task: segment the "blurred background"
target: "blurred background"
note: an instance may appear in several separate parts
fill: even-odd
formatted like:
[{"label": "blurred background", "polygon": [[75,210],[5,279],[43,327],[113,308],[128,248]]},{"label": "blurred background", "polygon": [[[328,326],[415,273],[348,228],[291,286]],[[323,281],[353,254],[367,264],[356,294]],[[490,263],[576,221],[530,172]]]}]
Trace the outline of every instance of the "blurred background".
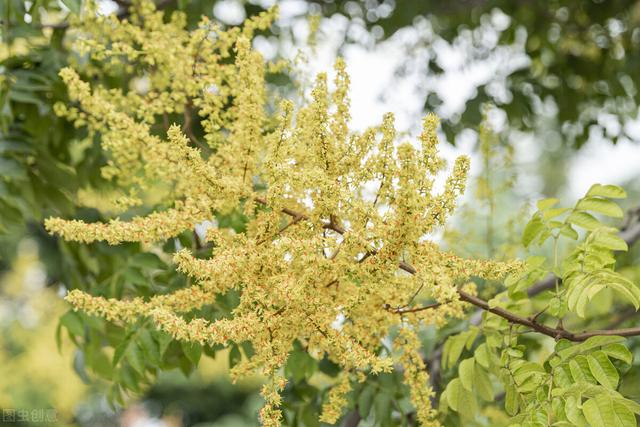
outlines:
[{"label": "blurred background", "polygon": [[[244,19],[278,3],[281,15],[274,28],[257,36],[254,45],[268,59],[289,58],[298,64],[293,77],[308,82],[316,72],[330,70],[337,55],[345,57],[352,84],[352,129],[359,130],[380,123],[384,112],[395,112],[398,126],[407,138],[418,133],[422,115],[432,111],[442,117],[442,150],[448,159],[463,153],[472,155],[472,185],[450,231],[434,237],[467,256],[516,256],[512,243],[533,199],[558,196],[569,205],[595,183],[619,184],[628,191],[627,209],[640,205],[640,94],[640,1],[608,0],[541,1],[423,0],[309,1],[295,0],[155,0],[160,9],[186,11],[192,27],[203,13],[229,26],[240,24]],[[65,289],[121,282],[141,286],[149,280],[170,282],[166,277],[140,278],[142,263],[129,261],[141,249],[132,245],[119,251],[95,244],[88,249],[55,241],[44,233],[41,220],[49,215],[84,216],[99,220],[99,214],[77,202],[82,183],[101,184],[96,168],[102,161],[98,142],[86,142],[71,125],[52,115],[52,104],[67,97],[56,72],[71,61],[67,16],[82,7],[82,0],[3,0],[0,4],[0,178],[0,405],[3,425],[154,426],[257,426],[259,378],[233,387],[225,373],[235,354],[221,349],[200,361],[163,373],[124,410],[109,405],[109,362],[104,354],[77,349],[67,331],[84,330],[80,319],[70,316],[61,297]],[[127,1],[102,0],[100,13],[126,15]],[[639,278],[637,248],[628,255],[629,274]],[[291,389],[292,406],[309,398],[303,389]],[[287,79],[272,83],[284,92],[296,90]],[[490,138],[479,139],[481,123],[493,130]],[[313,425],[312,416],[300,414],[298,425]],[[105,267],[101,260],[108,256],[122,264]],[[466,235],[465,247],[455,246],[460,232]]]}]

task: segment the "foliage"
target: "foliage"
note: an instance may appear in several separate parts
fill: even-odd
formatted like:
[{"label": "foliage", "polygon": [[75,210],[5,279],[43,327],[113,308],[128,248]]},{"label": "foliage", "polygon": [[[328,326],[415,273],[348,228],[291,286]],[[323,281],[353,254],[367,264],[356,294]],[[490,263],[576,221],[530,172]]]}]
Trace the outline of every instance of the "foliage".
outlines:
[{"label": "foliage", "polygon": [[[564,143],[580,147],[594,131],[612,140],[635,139],[624,123],[637,116],[639,79],[635,71],[640,55],[640,41],[637,30],[639,16],[637,3],[629,0],[610,1],[588,0],[553,1],[524,3],[506,0],[473,2],[401,1],[378,0],[362,2],[317,0],[326,15],[341,14],[368,28],[377,28],[384,37],[390,37],[413,24],[418,32],[417,39],[406,47],[409,58],[422,48],[429,54],[417,55],[419,67],[427,72],[432,80],[444,75],[448,52],[438,52],[437,46],[445,43],[465,58],[462,66],[471,68],[476,63],[490,58],[494,53],[521,43],[523,52],[529,58],[530,64],[504,73],[510,65],[505,63],[497,77],[478,82],[475,92],[467,102],[464,110],[446,119],[444,129],[450,142],[463,129],[476,127],[481,118],[482,105],[489,102],[496,105],[506,113],[510,127],[522,130],[535,130],[543,133],[558,132]],[[436,110],[444,102],[437,93],[429,93],[425,100],[426,110]],[[604,125],[603,112],[621,126]],[[550,115],[551,120],[541,121],[544,115]],[[505,87],[496,91],[496,85]]]},{"label": "foliage", "polygon": [[[2,180],[3,261],[9,265],[25,232],[38,238],[51,281],[62,284],[73,309],[61,316],[58,339],[67,334],[79,349],[73,365],[82,377],[107,381],[111,402],[127,405],[131,396],[146,393],[162,372],[179,370],[188,377],[205,358],[228,357],[234,380],[257,373],[264,375],[262,422],[266,425],[314,425],[337,422],[392,425],[635,425],[638,412],[636,338],[638,328],[613,329],[628,318],[607,322],[608,312],[636,310],[640,301],[637,285],[620,264],[632,242],[600,215],[618,220],[624,213],[614,200],[626,197],[622,188],[597,184],[571,208],[558,208],[558,199],[544,199],[523,231],[522,245],[536,252],[523,263],[510,259],[520,250],[513,244],[514,227],[497,222],[498,211],[515,182],[512,175],[493,172],[512,168],[510,148],[501,145],[485,122],[480,129],[480,149],[485,165],[475,187],[477,200],[486,210],[485,250],[470,251],[489,259],[464,259],[455,254],[475,248],[462,227],[450,252],[425,238],[445,225],[466,185],[469,159],[458,158],[448,174],[438,151],[438,119],[428,114],[418,139],[409,143],[397,137],[392,114],[385,115],[381,124],[359,134],[349,131],[349,79],[344,62],[337,61],[332,82],[322,73],[306,98],[282,100],[277,85],[293,65],[278,61],[269,64],[251,47],[252,37],[268,32],[276,10],[255,15],[239,27],[225,27],[199,14],[210,2],[179,3],[138,0],[107,17],[96,13],[92,2],[63,2],[74,12],[62,23],[52,24],[22,2],[3,3],[4,24],[31,14],[34,24],[5,29],[3,39],[8,47],[3,84]],[[468,228],[482,228],[468,208]],[[60,237],[48,237],[41,229],[44,217],[48,231]],[[57,5],[46,5],[51,14],[62,13]]]},{"label": "foliage", "polygon": [[[622,217],[622,210],[610,199],[626,197],[624,190],[618,186],[596,184],[571,208],[557,208],[558,199],[547,199],[537,202],[538,210],[525,228],[522,239],[525,246],[544,244],[549,239],[553,239],[555,258],[551,263],[542,256],[529,257],[525,271],[511,276],[505,281],[506,291],[489,301],[490,307],[504,307],[523,314],[525,328],[487,312],[479,328],[451,337],[444,346],[443,361],[448,366],[457,366],[459,376],[448,384],[440,400],[463,417],[473,416],[481,402],[491,402],[495,399],[493,377],[505,392],[504,405],[513,425],[533,426],[542,425],[573,425],[584,426],[635,425],[640,408],[637,402],[626,398],[618,392],[621,374],[627,373],[632,362],[632,353],[622,344],[625,339],[605,331],[575,335],[564,328],[566,318],[572,315],[584,318],[588,312],[587,307],[593,300],[603,304],[614,296],[638,308],[640,293],[638,286],[614,270],[613,251],[627,251],[627,243],[615,234],[617,229],[606,226],[591,214],[596,213],[611,217]],[[555,274],[557,278],[553,296],[546,298],[542,309],[532,316],[525,317],[537,303],[526,294],[531,285],[549,273]],[[558,340],[550,353],[539,362],[533,361],[528,353],[536,350],[522,343],[520,335],[538,331]],[[561,261],[557,256],[558,240],[562,238],[578,241]],[[474,350],[474,356],[457,363],[465,348]],[[581,240],[575,226],[587,231]],[[555,321],[558,327],[546,329],[545,324]],[[476,340],[482,331],[484,340]],[[585,340],[578,344],[570,343]]]},{"label": "foliage", "polygon": [[[106,378],[115,376],[114,398],[123,389],[137,391],[149,372],[166,367],[163,359],[173,343],[184,356],[176,361],[186,371],[200,359],[204,346],[245,345],[231,373],[237,377],[256,371],[269,377],[261,393],[267,402],[261,411],[263,425],[278,425],[281,416],[279,392],[286,383],[281,371],[296,341],[306,348],[302,360],[327,358],[343,371],[324,403],[320,420],[332,423],[339,419],[352,379],[389,371],[394,361],[402,365],[419,420],[426,425],[433,421],[426,375],[414,330],[421,320],[436,324],[463,313],[455,291],[456,281],[472,275],[496,279],[519,265],[462,260],[418,239],[437,225],[442,225],[463,189],[469,160],[458,158],[441,194],[432,194],[434,178],[444,165],[437,152],[436,118],[426,117],[419,150],[407,143],[396,145],[392,115],[386,115],[381,126],[357,135],[349,132],[348,77],[340,60],[336,65],[335,90],[329,93],[325,75],[319,75],[308,105],[294,113],[292,102],[282,101],[278,116],[265,114],[265,68],[260,54],[250,49],[249,38],[272,19],[269,12],[245,23],[244,27],[221,31],[204,19],[196,31],[183,31],[184,21],[176,12],[166,23],[150,2],[142,1],[132,8],[131,22],[122,22],[113,17],[97,17],[90,8],[81,23],[87,38],[79,39],[80,47],[109,67],[140,68],[152,86],[144,93],[88,85],[69,67],[60,72],[77,106],[56,105],[56,111],[100,138],[110,157],[101,174],[117,183],[125,192],[114,203],[125,208],[142,204],[144,193],[166,191],[159,204],[168,208],[124,221],[117,218],[103,224],[53,218],[46,220],[46,229],[68,240],[89,243],[100,239],[112,244],[130,241],[150,243],[174,238],[216,214],[229,214],[242,205],[245,233],[232,235],[223,228],[211,229],[205,240],[213,244],[211,259],[196,258],[194,252],[183,248],[172,257],[178,269],[194,279],[196,284],[148,298],[110,299],[73,289],[66,298],[76,309],[106,318],[107,324],[69,312],[62,323],[89,352],[95,371]],[[197,109],[205,135],[205,145],[175,125],[168,127],[166,142],[150,132],[163,115],[189,108]],[[408,322],[398,312],[419,291],[448,303]],[[396,275],[399,260],[411,259],[425,267],[420,274],[405,277]],[[95,330],[108,334],[115,350],[111,365],[105,357]],[[394,349],[380,350],[380,339],[401,328]],[[365,185],[375,179],[381,181],[372,200],[361,197]],[[139,261],[154,269],[163,268],[161,259],[149,253]],[[219,296],[233,299],[228,310],[215,309]],[[96,322],[87,337],[80,324]],[[283,214],[293,218],[281,226]]]},{"label": "foliage", "polygon": [[[71,344],[66,342],[59,354],[53,339],[61,315],[69,308],[56,294],[54,290],[45,288],[43,267],[39,261],[34,241],[25,240],[18,246],[16,258],[11,270],[1,275],[2,297],[0,305],[3,315],[0,324],[0,335],[2,342],[2,348],[0,352],[0,374],[3,380],[0,390],[0,407],[7,409],[34,411],[39,414],[41,423],[52,421],[57,425],[63,425],[73,418],[75,406],[80,398],[92,391],[73,370],[70,360],[73,354]],[[49,357],[42,359],[43,353]],[[16,375],[17,371],[24,374]]]}]

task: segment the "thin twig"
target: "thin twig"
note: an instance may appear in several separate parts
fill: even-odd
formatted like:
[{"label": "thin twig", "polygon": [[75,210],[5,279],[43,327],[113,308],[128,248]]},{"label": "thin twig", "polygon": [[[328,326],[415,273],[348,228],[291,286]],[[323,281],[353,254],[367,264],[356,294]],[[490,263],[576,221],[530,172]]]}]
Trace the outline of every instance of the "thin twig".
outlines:
[{"label": "thin twig", "polygon": [[184,122],[183,126],[183,130],[185,134],[194,145],[201,148],[205,148],[205,146],[196,136],[193,130],[193,121],[192,116],[191,101],[184,105],[183,116]]},{"label": "thin twig", "polygon": [[383,307],[386,310],[392,313],[399,314],[413,313],[428,310],[437,308],[443,305],[443,303],[434,303],[425,306],[411,307],[397,307],[393,308],[388,304],[384,304]]}]

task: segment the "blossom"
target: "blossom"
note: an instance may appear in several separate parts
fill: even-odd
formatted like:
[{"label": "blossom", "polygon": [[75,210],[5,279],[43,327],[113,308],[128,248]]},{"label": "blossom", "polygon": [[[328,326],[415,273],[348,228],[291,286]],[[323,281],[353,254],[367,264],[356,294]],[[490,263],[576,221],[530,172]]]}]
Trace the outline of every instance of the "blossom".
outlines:
[{"label": "blossom", "polygon": [[[118,60],[135,70],[144,70],[151,84],[145,93],[110,89],[83,81],[77,71],[68,68],[61,71],[73,105],[58,105],[55,110],[99,137],[109,160],[102,175],[140,201],[151,191],[162,195],[159,210],[126,221],[117,217],[101,224],[70,219],[50,218],[44,223],[48,231],[70,241],[88,243],[93,241],[162,243],[221,213],[242,206],[247,217],[246,232],[235,236],[216,229],[207,236],[214,246],[211,257],[204,260],[185,248],[174,253],[175,268],[192,279],[187,286],[172,293],[122,300],[108,299],[73,289],[66,298],[75,308],[117,323],[134,323],[142,316],[177,340],[207,344],[251,343],[256,352],[232,370],[235,376],[261,372],[269,378],[262,391],[266,403],[259,415],[264,426],[277,426],[281,417],[280,394],[285,382],[280,373],[296,340],[314,357],[327,357],[343,369],[323,408],[322,421],[335,422],[339,417],[352,381],[369,372],[373,374],[392,371],[395,361],[401,365],[422,425],[436,425],[425,369],[414,329],[425,323],[439,324],[462,315],[463,307],[457,296],[457,286],[474,276],[495,280],[518,268],[520,264],[465,260],[445,252],[424,238],[447,221],[465,187],[470,161],[465,155],[456,159],[440,193],[433,191],[437,175],[445,172],[445,161],[438,155],[437,117],[426,116],[422,132],[415,142],[398,141],[392,113],[384,116],[381,123],[361,133],[350,132],[349,77],[343,59],[336,62],[332,91],[326,74],[319,75],[307,101],[296,109],[294,101],[281,101],[279,110],[271,107],[266,77],[271,68],[250,45],[254,31],[268,26],[276,14],[272,10],[224,32],[205,18],[194,31],[186,31],[184,16],[177,12],[166,22],[150,0],[134,1],[130,21],[88,14],[80,24],[82,47],[97,60],[113,65]],[[228,318],[185,317],[231,290],[239,293],[239,302]],[[168,124],[159,135],[156,129],[168,114],[182,113],[189,118],[192,111],[198,115],[205,136],[200,142],[187,119],[181,126]],[[410,315],[389,308],[413,305],[415,298],[439,301],[436,309]],[[400,326],[396,357],[380,353],[381,341]],[[408,275],[397,268],[405,259],[417,267],[417,275]],[[339,328],[334,327],[337,318],[346,319]]]}]

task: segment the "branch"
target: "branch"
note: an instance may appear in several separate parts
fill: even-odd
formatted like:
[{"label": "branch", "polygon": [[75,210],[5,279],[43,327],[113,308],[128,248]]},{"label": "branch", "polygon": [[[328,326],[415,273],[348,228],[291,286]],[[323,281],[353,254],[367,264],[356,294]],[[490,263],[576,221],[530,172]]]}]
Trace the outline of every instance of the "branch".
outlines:
[{"label": "branch", "polygon": [[357,407],[356,407],[347,414],[345,418],[343,423],[343,427],[357,427],[361,420],[361,418],[358,410]]},{"label": "branch", "polygon": [[[604,335],[613,336],[622,336],[627,337],[640,335],[640,327],[618,329],[585,331],[580,333],[575,333],[559,327],[554,328],[537,322],[535,318],[527,318],[500,307],[490,307],[488,302],[478,297],[458,289],[458,294],[461,300],[477,307],[483,311],[487,311],[505,319],[512,324],[517,324],[529,327],[533,330],[553,338],[557,340],[563,338],[576,342],[581,342],[591,337]],[[396,310],[397,313],[406,313],[435,308],[434,304],[426,306],[410,309],[393,309],[388,305],[382,306],[388,310]],[[340,234],[345,234],[346,230],[339,225],[333,220],[324,223],[323,227],[334,231]],[[309,219],[307,215],[284,207],[281,212],[294,218]],[[402,270],[410,274],[416,274],[417,270],[411,265],[401,260],[397,266]],[[640,231],[636,231],[636,227],[640,228],[640,222],[624,230],[625,236],[640,236]],[[256,202],[263,205],[267,206],[267,200],[263,198],[255,198]],[[375,255],[378,251],[374,248],[369,250],[371,255]]]},{"label": "branch", "polygon": [[444,304],[440,303],[434,303],[425,306],[411,307],[392,307],[388,304],[384,304],[383,307],[386,310],[392,313],[399,314],[413,313],[437,308]]},{"label": "branch", "polygon": [[[309,220],[308,216],[304,214],[287,208],[282,208],[281,212],[287,215],[292,217],[297,220],[296,222],[300,220]],[[347,231],[334,221],[329,221],[323,224],[323,228],[334,231],[340,234],[345,234]],[[264,206],[268,206],[266,199],[262,198],[255,198],[254,200],[259,204]]]},{"label": "branch", "polygon": [[206,147],[198,139],[195,134],[193,130],[193,124],[191,104],[190,101],[184,106],[183,116],[184,122],[183,127],[183,131],[192,143],[194,145],[201,148],[201,149]]},{"label": "branch", "polygon": [[560,283],[562,283],[562,279],[558,278],[553,274],[549,274],[542,280],[534,284],[527,290],[527,294],[530,298],[535,296],[547,290],[555,288],[556,279]]}]

